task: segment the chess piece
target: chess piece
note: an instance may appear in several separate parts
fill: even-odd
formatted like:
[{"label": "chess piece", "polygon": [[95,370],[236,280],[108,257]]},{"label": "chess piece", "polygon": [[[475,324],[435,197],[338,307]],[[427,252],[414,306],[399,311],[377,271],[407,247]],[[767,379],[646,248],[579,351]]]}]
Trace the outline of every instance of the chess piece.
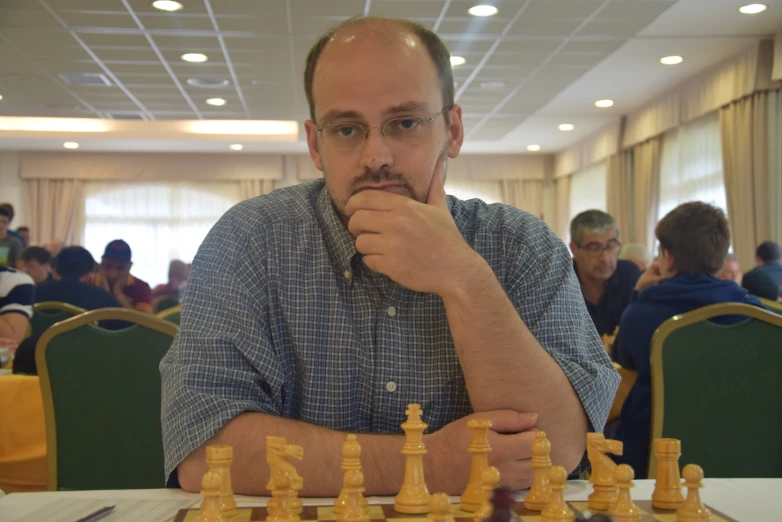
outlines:
[{"label": "chess piece", "polygon": [[516,503],[511,490],[504,487],[496,487],[492,492],[490,500],[492,512],[489,518],[485,519],[485,522],[521,522],[521,520],[514,511],[514,507]]},{"label": "chess piece", "polygon": [[222,482],[219,474],[214,472],[207,472],[202,479],[202,488],[201,495],[204,497],[200,507],[200,514],[195,522],[228,522],[221,509],[220,504]]},{"label": "chess piece", "polygon": [[492,424],[490,420],[482,420],[472,419],[467,422],[468,427],[472,433],[471,441],[467,450],[472,454],[472,462],[470,478],[464,492],[460,498],[461,505],[460,506],[463,511],[472,512],[479,510],[483,502],[484,493],[482,486],[482,473],[488,466],[488,454],[491,450],[487,436],[488,431]]},{"label": "chess piece", "polygon": [[[362,467],[360,461],[361,447],[357,440],[356,434],[348,434],[342,448],[342,452],[343,458],[341,468],[343,472],[343,486],[344,484],[344,472],[355,470],[361,471]],[[344,507],[346,494],[344,488],[344,486],[334,504],[334,510],[336,514]],[[363,507],[367,509],[368,505],[366,498],[362,496]]]},{"label": "chess piece", "polygon": [[395,499],[394,507],[397,512],[407,514],[424,514],[428,512],[430,496],[425,483],[422,457],[427,452],[421,436],[428,425],[421,421],[422,411],[419,404],[410,404],[406,411],[407,421],[401,425],[407,437],[401,452],[406,456],[405,474],[402,486]]},{"label": "chess piece", "polygon": [[296,499],[297,490],[293,488],[294,482],[289,471],[277,469],[273,479],[273,489],[271,489],[274,502],[273,508],[267,504],[267,517],[266,522],[299,522],[300,520],[294,502]]},{"label": "chess piece", "polygon": [[220,475],[222,487],[221,486],[220,507],[225,517],[233,517],[236,513],[236,504],[233,495],[231,479],[230,467],[233,455],[231,445],[212,445],[206,447],[206,461],[210,471],[214,472]]},{"label": "chess piece", "polygon": [[681,442],[676,439],[663,438],[654,440],[655,454],[657,461],[656,483],[652,498],[652,507],[660,509],[676,509],[682,505],[684,498],[681,487],[681,481],[678,461],[681,454]]},{"label": "chess piece", "polygon": [[704,476],[704,472],[700,466],[693,464],[689,464],[684,467],[682,472],[685,481],[684,486],[688,488],[687,497],[679,508],[676,513],[676,522],[700,522],[709,521],[711,513],[702,503],[700,496],[699,489],[703,487],[702,482]]},{"label": "chess piece", "polygon": [[524,503],[525,508],[532,511],[541,511],[549,504],[551,497],[551,492],[548,480],[548,471],[552,464],[550,458],[551,446],[544,432],[538,431],[531,447],[533,456],[531,462],[534,472],[533,483],[529,492],[525,498]]},{"label": "chess piece", "polygon": [[616,467],[615,474],[616,485],[619,491],[616,503],[610,507],[609,512],[616,522],[641,522],[641,511],[633,502],[631,498],[630,489],[635,486],[631,483],[634,477],[634,470],[628,465],[622,464]]},{"label": "chess piece", "polygon": [[428,518],[433,522],[454,522],[454,518],[451,512],[451,508],[450,499],[448,495],[444,493],[435,493],[430,495],[430,501]]},{"label": "chess piece", "polygon": [[483,471],[482,476],[482,482],[484,501],[479,509],[474,512],[474,522],[481,522],[491,517],[493,513],[492,497],[492,493],[498,488],[500,480],[500,473],[496,467],[490,466]]},{"label": "chess piece", "polygon": [[568,506],[564,499],[564,491],[567,487],[566,483],[567,477],[567,473],[564,467],[560,466],[552,466],[547,473],[551,491],[551,500],[541,513],[540,522],[573,522],[575,518],[575,514]]},{"label": "chess piece", "polygon": [[362,493],[366,490],[363,486],[364,480],[363,473],[359,470],[352,469],[352,470],[345,471],[343,479],[343,490],[345,493],[345,502],[337,515],[336,522],[368,522],[369,518],[365,504],[365,498]]},{"label": "chess piece", "polygon": [[290,477],[292,490],[296,492],[291,501],[293,508],[297,515],[301,514],[303,508],[301,502],[298,498],[298,493],[303,487],[303,479],[297,472],[295,468],[287,459],[292,458],[301,461],[303,458],[303,448],[300,446],[288,444],[285,438],[279,437],[267,436],[266,440],[267,444],[266,457],[270,473],[270,478],[266,487],[272,494],[272,498],[267,505],[267,510],[272,511],[276,509],[277,498],[274,496],[275,478],[282,473],[288,473]]},{"label": "chess piece", "polygon": [[592,473],[589,482],[593,484],[593,493],[588,496],[588,505],[589,509],[607,511],[617,500],[617,492],[615,472],[617,466],[614,462],[606,453],[622,455],[623,451],[623,445],[621,441],[606,439],[602,433],[587,433],[587,455],[592,469]]}]

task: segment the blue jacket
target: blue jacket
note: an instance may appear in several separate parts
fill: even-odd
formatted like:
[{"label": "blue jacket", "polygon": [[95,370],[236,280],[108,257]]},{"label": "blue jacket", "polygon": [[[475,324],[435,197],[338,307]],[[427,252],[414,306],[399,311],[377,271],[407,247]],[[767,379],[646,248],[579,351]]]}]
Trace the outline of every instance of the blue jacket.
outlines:
[{"label": "blue jacket", "polygon": [[[624,367],[638,371],[637,379],[622,408],[616,438],[624,443],[624,454],[615,458],[617,462],[631,465],[639,478],[646,478],[650,443],[651,417],[651,374],[650,353],[652,336],[659,326],[669,318],[711,304],[730,302],[751,304],[762,307],[760,301],[734,282],[706,275],[690,276],[681,274],[664,280],[634,295],[634,300],[626,309],[622,317],[618,336],[614,345],[614,359]],[[734,317],[724,317],[713,320],[719,324],[729,324],[741,319]]]}]

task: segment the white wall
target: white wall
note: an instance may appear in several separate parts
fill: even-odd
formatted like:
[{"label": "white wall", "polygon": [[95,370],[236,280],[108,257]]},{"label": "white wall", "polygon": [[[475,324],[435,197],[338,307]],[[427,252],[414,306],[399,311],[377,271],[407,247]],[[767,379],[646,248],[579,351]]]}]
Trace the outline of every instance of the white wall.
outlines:
[{"label": "white wall", "polygon": [[10,203],[14,206],[15,216],[12,226],[13,229],[26,224],[26,219],[24,205],[24,194],[22,181],[19,176],[19,155],[17,151],[0,151],[0,202],[6,202]]}]

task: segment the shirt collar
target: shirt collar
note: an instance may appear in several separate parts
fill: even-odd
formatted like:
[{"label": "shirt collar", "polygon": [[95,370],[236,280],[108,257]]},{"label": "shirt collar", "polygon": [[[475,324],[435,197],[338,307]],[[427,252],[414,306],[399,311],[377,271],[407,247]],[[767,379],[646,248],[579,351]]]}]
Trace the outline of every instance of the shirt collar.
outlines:
[{"label": "shirt collar", "polygon": [[332,254],[340,262],[340,270],[351,269],[351,261],[357,253],[355,246],[355,240],[341,221],[338,216],[325,183],[318,197],[316,204],[318,212],[318,218],[325,232],[327,245]]}]

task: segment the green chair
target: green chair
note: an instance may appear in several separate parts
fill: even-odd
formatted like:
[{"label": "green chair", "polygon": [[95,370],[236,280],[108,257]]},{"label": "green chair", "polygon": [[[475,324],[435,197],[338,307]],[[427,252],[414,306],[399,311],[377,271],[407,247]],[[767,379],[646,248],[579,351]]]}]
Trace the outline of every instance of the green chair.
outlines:
[{"label": "green chair", "polygon": [[29,337],[38,337],[47,329],[51,326],[59,322],[84,313],[85,309],[63,302],[48,301],[35,304],[33,308],[34,313],[30,321]]},{"label": "green chair", "polygon": [[178,305],[171,308],[162,311],[157,314],[157,318],[171,322],[180,326],[182,305]]},{"label": "green chair", "polygon": [[775,313],[782,316],[782,302],[769,300],[764,298],[759,298],[763,305],[767,307],[770,311]]},{"label": "green chair", "polygon": [[[652,376],[652,440],[659,438],[673,438],[681,440],[682,449],[681,464],[696,463],[703,467],[708,478],[782,478],[782,317],[751,305],[726,303],[712,305],[671,318],[661,325],[653,336],[651,352]],[[740,322],[726,326],[716,324],[708,320],[720,316],[744,316]],[[655,477],[657,464],[651,444],[649,478]]]},{"label": "green chair", "polygon": [[[46,330],[36,346],[36,358],[43,400],[48,456],[48,486],[49,490],[140,489],[165,487],[161,425],[161,385],[158,367],[160,361],[169,348],[178,329],[174,324],[134,310],[110,308],[87,312],[62,322]],[[96,321],[117,320],[133,323],[129,328],[113,331],[95,326]]]},{"label": "green chair", "polygon": [[162,299],[157,305],[158,313],[165,311],[178,306],[180,304],[179,300],[175,299]]}]

